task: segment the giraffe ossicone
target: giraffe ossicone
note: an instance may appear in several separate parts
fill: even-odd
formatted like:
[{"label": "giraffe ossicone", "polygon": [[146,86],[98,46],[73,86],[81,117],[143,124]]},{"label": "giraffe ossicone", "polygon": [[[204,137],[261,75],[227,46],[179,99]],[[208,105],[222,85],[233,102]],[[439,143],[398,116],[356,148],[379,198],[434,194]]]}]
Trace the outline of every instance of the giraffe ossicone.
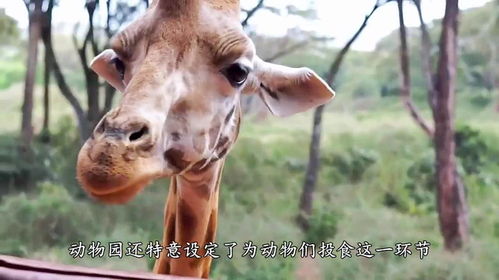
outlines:
[{"label": "giraffe ossicone", "polygon": [[[114,37],[110,48],[96,57],[91,64],[93,70],[123,94],[118,106],[104,116],[79,152],[76,174],[81,185],[92,197],[107,203],[124,203],[130,200],[155,178],[172,177],[165,210],[163,245],[168,245],[172,240],[180,243],[197,242],[202,249],[204,244],[214,241],[217,222],[219,185],[225,157],[237,139],[241,119],[240,96],[244,94],[257,94],[274,115],[287,116],[327,103],[334,95],[333,90],[309,68],[291,68],[265,62],[256,56],[253,43],[243,31],[239,21],[239,1],[233,0],[155,0],[143,16]],[[201,277],[208,277],[212,258],[191,259],[183,257],[176,259],[168,258],[163,253],[153,269],[156,273]]]}]

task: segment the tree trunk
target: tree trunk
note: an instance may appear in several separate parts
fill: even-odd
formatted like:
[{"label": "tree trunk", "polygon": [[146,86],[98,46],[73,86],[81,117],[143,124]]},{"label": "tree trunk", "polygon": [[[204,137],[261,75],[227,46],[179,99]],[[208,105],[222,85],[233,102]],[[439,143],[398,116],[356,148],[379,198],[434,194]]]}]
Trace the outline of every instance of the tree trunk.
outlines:
[{"label": "tree trunk", "polygon": [[105,87],[105,97],[104,106],[101,112],[101,114],[100,118],[101,118],[111,109],[114,96],[116,92],[116,90],[110,84],[106,84]]},{"label": "tree trunk", "polygon": [[318,171],[320,167],[320,143],[322,131],[322,118],[324,109],[324,105],[320,105],[314,112],[312,134],[309,150],[309,162],[307,166],[304,185],[303,186],[300,202],[300,212],[297,218],[298,225],[305,233],[309,227],[309,219],[312,213],[313,199],[314,194],[317,181]]},{"label": "tree trunk", "polygon": [[[92,70],[90,68],[88,64],[85,49],[86,51],[86,47],[82,49],[81,59],[82,65],[85,69],[86,82],[87,94],[88,110],[87,117],[92,128],[95,126],[100,119],[101,114],[99,101],[99,92],[100,88],[99,79],[98,75]],[[94,41],[93,13],[96,9],[94,7],[89,14],[89,36],[88,34],[90,40],[85,42],[84,44],[90,43],[94,54],[94,56],[98,55],[97,47]]]},{"label": "tree trunk", "polygon": [[[43,125],[41,134],[41,138],[42,142],[48,142],[50,137],[49,123],[50,113],[50,82],[51,62],[50,58],[46,49],[45,48],[44,61],[44,84],[43,107]],[[42,36],[51,36],[49,35],[43,34]],[[51,39],[46,39],[49,40]]]},{"label": "tree trunk", "polygon": [[[301,229],[305,232],[309,229],[309,218],[312,214],[313,202],[313,195],[315,191],[320,164],[320,142],[322,127],[322,117],[325,105],[320,105],[314,112],[311,141],[309,151],[309,159],[306,171],[304,184],[300,200],[299,213],[297,217],[297,222]],[[365,18],[363,22],[357,31],[341,50],[336,57],[330,68],[325,81],[330,85],[332,84],[339,70],[345,56],[354,42],[362,32],[367,25],[369,19],[380,5],[377,2],[370,13]]]},{"label": "tree trunk", "polygon": [[436,89],[435,128],[435,135],[434,140],[436,159],[437,203],[441,231],[443,235],[445,248],[451,251],[459,250],[469,238],[468,212],[464,187],[456,171],[454,128],[455,86],[456,80],[458,17],[459,13],[458,0],[447,0],[445,14],[442,25],[442,32],[440,42],[440,55],[439,59]]},{"label": "tree trunk", "polygon": [[414,104],[412,100],[411,93],[410,65],[409,56],[409,50],[407,42],[407,33],[404,19],[403,8],[403,4],[404,0],[397,0],[398,7],[399,21],[400,29],[399,27],[400,43],[400,56],[401,78],[401,96],[402,102],[406,108],[409,112],[414,121],[418,124],[427,135],[431,138],[433,137],[433,131],[427,123],[424,118]]},{"label": "tree trunk", "polygon": [[[46,47],[45,49],[44,60],[44,86],[43,109],[43,126],[41,136],[41,140],[47,143],[50,139],[50,132],[49,128],[50,116],[50,76],[52,68],[52,60]],[[49,0],[46,10],[43,15],[43,24],[42,35],[43,41],[51,45],[52,41],[51,31],[52,31],[51,25],[52,21],[52,12],[54,4],[54,0]]]},{"label": "tree trunk", "polygon": [[89,122],[91,129],[97,124],[100,119],[101,115],[100,107],[99,102],[99,91],[100,87],[98,77],[95,72],[87,68],[86,73],[86,81],[87,99],[88,105],[87,118]]},{"label": "tree trunk", "polygon": [[94,22],[93,17],[97,7],[98,1],[92,0],[86,2],[85,8],[86,7],[89,23],[89,25],[87,33],[81,47],[78,47],[76,39],[74,40],[79,56],[82,67],[84,71],[87,95],[87,107],[88,105],[87,118],[91,129],[95,126],[100,119],[101,113],[99,102],[99,93],[100,87],[98,75],[89,68],[87,57],[87,48],[89,45],[94,56],[98,55],[98,47],[95,41],[94,34]]},{"label": "tree trunk", "polygon": [[34,0],[34,7],[32,11],[29,10],[29,6],[28,4],[29,20],[29,32],[28,47],[27,68],[25,77],[24,94],[22,109],[21,138],[21,154],[27,159],[29,159],[30,150],[33,137],[33,132],[32,117],[34,97],[34,87],[35,83],[38,54],[38,43],[40,39],[42,26],[41,21],[41,14],[42,0]]}]

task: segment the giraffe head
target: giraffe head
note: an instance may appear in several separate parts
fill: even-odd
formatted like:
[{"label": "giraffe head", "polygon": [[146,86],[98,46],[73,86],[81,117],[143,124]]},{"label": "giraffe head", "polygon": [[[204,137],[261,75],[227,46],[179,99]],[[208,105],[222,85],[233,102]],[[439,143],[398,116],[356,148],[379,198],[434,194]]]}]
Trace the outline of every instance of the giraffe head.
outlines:
[{"label": "giraffe head", "polygon": [[273,114],[280,116],[287,116],[326,103],[334,96],[334,92],[312,71],[306,68],[290,68],[265,62],[256,56],[253,43],[243,31],[239,21],[239,4],[237,0],[156,0],[142,17],[113,38],[110,49],[104,51],[91,62],[92,69],[123,94],[120,104],[104,116],[82,148],[79,154],[77,168],[78,179],[87,192],[104,202],[121,203],[128,201],[153,179],[191,172],[199,172],[215,161],[225,156],[235,140],[239,123],[239,100],[242,94],[258,94]]}]

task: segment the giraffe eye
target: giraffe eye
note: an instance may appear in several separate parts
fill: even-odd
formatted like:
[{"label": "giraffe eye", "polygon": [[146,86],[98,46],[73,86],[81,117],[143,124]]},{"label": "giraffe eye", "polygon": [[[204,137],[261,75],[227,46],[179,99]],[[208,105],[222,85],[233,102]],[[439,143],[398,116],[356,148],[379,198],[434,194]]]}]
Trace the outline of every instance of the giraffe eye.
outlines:
[{"label": "giraffe eye", "polygon": [[111,60],[111,65],[112,63],[119,74],[121,80],[124,80],[125,72],[125,65],[121,59],[117,57],[116,57]]},{"label": "giraffe eye", "polygon": [[246,80],[248,76],[249,72],[249,69],[245,66],[239,63],[235,63],[222,70],[222,72],[229,82],[233,87],[238,87],[242,85]]}]

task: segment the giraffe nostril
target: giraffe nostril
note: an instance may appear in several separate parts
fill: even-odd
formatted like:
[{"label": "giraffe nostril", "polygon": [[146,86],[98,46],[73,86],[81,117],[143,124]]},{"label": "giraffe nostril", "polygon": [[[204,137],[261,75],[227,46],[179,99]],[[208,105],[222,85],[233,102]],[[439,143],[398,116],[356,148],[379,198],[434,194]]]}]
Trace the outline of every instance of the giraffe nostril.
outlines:
[{"label": "giraffe nostril", "polygon": [[148,134],[148,128],[145,126],[144,125],[141,129],[130,134],[129,139],[132,142],[139,140],[144,136]]}]

